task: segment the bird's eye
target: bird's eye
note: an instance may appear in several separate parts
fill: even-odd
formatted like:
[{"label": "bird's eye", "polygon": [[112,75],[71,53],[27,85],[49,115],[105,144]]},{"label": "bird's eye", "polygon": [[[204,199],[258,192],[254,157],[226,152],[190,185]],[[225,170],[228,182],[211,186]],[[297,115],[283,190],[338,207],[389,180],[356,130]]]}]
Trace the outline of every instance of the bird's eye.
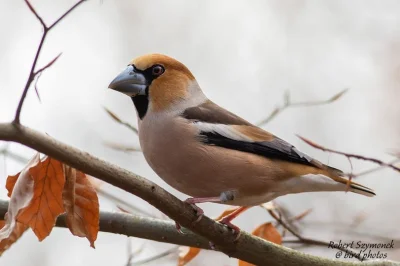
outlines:
[{"label": "bird's eye", "polygon": [[152,67],[152,75],[157,76],[159,76],[164,73],[164,70],[163,66],[159,65],[156,65]]}]

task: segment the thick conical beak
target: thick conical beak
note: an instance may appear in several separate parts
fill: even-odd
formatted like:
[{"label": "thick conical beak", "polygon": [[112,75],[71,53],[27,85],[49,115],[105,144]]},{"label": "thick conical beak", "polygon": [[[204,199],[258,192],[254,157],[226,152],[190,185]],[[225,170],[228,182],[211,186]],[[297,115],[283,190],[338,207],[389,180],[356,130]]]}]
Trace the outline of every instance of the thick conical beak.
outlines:
[{"label": "thick conical beak", "polygon": [[146,93],[147,81],[145,77],[142,73],[136,72],[134,66],[130,65],[122,72],[109,84],[109,88],[123,93],[129,95],[127,96],[133,97],[137,95],[145,95]]}]

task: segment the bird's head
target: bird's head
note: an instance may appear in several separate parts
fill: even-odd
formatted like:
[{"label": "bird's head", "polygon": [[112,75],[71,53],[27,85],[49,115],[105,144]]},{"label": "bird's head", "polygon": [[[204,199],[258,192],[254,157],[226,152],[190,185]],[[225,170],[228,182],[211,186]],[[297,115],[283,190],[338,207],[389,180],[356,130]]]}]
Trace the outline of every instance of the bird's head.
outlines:
[{"label": "bird's head", "polygon": [[196,96],[195,94],[202,94],[200,89],[194,77],[187,67],[178,61],[170,57],[159,54],[147,54],[139,57],[131,61],[125,70],[121,73],[110,83],[109,88],[123,93],[132,98],[138,113],[140,120],[144,117],[149,108],[154,112],[167,111],[175,106]]}]

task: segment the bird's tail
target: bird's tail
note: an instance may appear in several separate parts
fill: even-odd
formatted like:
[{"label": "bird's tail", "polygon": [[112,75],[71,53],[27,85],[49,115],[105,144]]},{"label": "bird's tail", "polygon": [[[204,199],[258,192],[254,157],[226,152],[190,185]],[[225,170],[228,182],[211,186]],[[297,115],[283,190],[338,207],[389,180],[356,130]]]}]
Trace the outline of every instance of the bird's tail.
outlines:
[{"label": "bird's tail", "polygon": [[350,185],[350,191],[359,194],[364,195],[370,197],[372,197],[376,195],[374,191],[373,190],[369,188],[364,186],[357,183],[352,182]]},{"label": "bird's tail", "polygon": [[338,182],[346,185],[346,188],[349,184],[349,191],[362,195],[369,196],[367,197],[372,197],[376,195],[374,191],[371,189],[358,183],[351,181],[350,181],[346,178],[344,178],[344,176],[343,172],[335,168],[334,168],[327,166],[330,173],[334,175],[335,176],[331,176],[334,180]]}]

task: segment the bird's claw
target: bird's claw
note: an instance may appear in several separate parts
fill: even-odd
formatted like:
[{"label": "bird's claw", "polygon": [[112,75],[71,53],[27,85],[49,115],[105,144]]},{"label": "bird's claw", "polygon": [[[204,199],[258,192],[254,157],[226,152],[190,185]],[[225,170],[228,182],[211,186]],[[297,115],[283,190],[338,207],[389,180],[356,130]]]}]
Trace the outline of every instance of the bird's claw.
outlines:
[{"label": "bird's claw", "polygon": [[215,244],[213,242],[209,241],[209,245],[211,250],[216,250]]},{"label": "bird's claw", "polygon": [[[191,202],[191,198],[188,199],[183,202],[185,202],[191,205],[194,210],[196,211],[197,218],[193,223],[192,221],[192,225],[194,225],[198,223],[200,221],[204,214],[204,211],[199,207],[193,203]],[[182,230],[181,229],[181,225],[179,223],[175,222],[175,226],[177,231],[182,234],[184,234]]]},{"label": "bird's claw", "polygon": [[175,226],[177,231],[179,232],[177,233],[183,234],[184,234],[184,233],[181,228],[182,228],[180,224],[176,222],[175,221]]},{"label": "bird's claw", "polygon": [[241,231],[239,227],[231,223],[229,217],[225,217],[217,221],[230,229],[236,237],[235,236],[234,242],[238,241],[239,238],[241,234]]}]

